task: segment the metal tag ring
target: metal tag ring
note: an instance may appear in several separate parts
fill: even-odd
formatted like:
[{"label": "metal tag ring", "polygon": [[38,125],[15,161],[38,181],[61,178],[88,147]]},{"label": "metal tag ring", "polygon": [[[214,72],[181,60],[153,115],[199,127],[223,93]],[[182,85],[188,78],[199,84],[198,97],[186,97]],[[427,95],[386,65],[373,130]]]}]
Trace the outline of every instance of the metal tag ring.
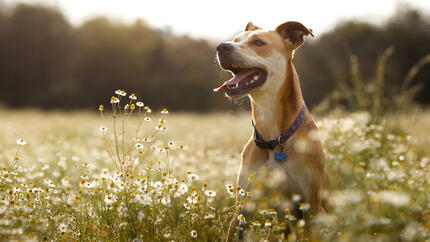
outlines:
[{"label": "metal tag ring", "polygon": [[277,141],[279,145],[282,145],[281,140],[282,136],[278,136],[278,137]]}]

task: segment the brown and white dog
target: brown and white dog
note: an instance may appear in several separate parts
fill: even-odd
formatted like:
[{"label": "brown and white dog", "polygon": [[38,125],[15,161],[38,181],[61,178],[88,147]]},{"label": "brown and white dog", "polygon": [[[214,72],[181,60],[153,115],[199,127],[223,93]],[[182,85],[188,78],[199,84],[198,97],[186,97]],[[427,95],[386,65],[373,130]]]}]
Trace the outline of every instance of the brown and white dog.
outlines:
[{"label": "brown and white dog", "polygon": [[[300,111],[303,115],[303,118],[292,136],[278,145],[287,155],[286,161],[279,162],[274,159],[275,149],[263,149],[256,145],[255,136],[251,137],[243,150],[240,170],[238,176],[238,185],[245,189],[248,182],[248,177],[252,174],[256,174],[261,167],[276,163],[276,167],[281,167],[286,176],[278,190],[287,196],[294,194],[300,194],[304,202],[309,203],[311,213],[315,214],[325,210],[321,196],[322,190],[328,188],[329,182],[324,163],[324,157],[320,141],[317,135],[317,127],[304,103],[302,95],[298,76],[292,62],[295,50],[304,43],[304,36],[309,35],[313,36],[312,31],[300,23],[291,21],[281,24],[274,30],[263,30],[250,22],[246,26],[245,31],[236,36],[232,41],[224,42],[218,45],[217,52],[219,63],[224,70],[232,72],[235,76],[230,80],[225,82],[218,88],[213,90],[217,92],[224,89],[228,97],[238,98],[248,95],[251,101],[252,111],[252,118],[260,137],[265,140],[275,140],[295,123]],[[234,218],[230,226],[228,240],[231,239],[237,225],[237,218]]]}]

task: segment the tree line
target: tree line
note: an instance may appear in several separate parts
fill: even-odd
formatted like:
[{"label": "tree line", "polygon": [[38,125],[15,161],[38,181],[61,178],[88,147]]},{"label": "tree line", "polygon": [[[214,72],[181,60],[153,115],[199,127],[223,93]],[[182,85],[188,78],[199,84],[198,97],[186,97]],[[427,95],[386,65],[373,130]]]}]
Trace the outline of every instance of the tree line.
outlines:
[{"label": "tree line", "polygon": [[[216,42],[207,40],[175,35],[168,31],[154,28],[140,19],[129,25],[113,21],[105,17],[96,17],[88,20],[78,26],[72,26],[59,9],[37,4],[19,4],[12,6],[2,6],[0,1],[0,65],[0,103],[10,107],[70,108],[90,108],[108,102],[114,90],[119,88],[134,92],[142,97],[143,101],[155,108],[168,107],[169,109],[203,111],[238,108],[235,104],[229,102],[221,95],[212,93],[212,89],[228,77],[216,65]],[[364,80],[372,77],[375,71],[377,58],[388,46],[395,46],[394,54],[387,62],[386,71],[387,87],[386,94],[390,95],[390,89],[400,86],[409,69],[421,58],[430,52],[430,19],[420,11],[412,8],[404,8],[382,25],[377,25],[356,21],[343,22],[328,32],[320,35],[317,39],[308,42],[298,50],[295,59],[295,64],[300,76],[304,95],[308,105],[316,105],[334,92],[341,83],[348,83],[352,81],[350,73],[351,69],[350,56],[355,55],[359,61],[359,67]],[[421,83],[423,87],[415,98],[422,103],[430,103],[430,96],[426,94],[430,87],[430,68],[422,68],[410,84]]]}]

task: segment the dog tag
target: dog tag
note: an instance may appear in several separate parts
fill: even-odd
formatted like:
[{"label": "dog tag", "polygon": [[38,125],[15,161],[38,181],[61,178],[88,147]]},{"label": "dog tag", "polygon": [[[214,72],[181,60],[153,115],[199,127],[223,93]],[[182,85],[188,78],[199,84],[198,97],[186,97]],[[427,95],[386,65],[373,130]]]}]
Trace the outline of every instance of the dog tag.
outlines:
[{"label": "dog tag", "polygon": [[274,159],[277,161],[286,161],[286,154],[283,150],[283,146],[282,145],[278,145],[279,148],[276,149],[274,155]]}]

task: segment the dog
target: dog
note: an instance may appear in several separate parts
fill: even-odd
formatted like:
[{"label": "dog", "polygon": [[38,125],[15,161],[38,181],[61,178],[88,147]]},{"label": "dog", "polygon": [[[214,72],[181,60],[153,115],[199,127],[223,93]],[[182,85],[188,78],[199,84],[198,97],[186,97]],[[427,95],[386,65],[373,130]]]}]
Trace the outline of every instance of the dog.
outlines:
[{"label": "dog", "polygon": [[[321,192],[329,187],[329,179],[326,171],[323,151],[317,133],[317,128],[304,102],[297,73],[293,64],[294,53],[304,42],[304,36],[313,36],[313,32],[302,24],[293,20],[280,25],[274,30],[264,30],[250,22],[246,26],[245,30],[229,41],[220,43],[217,47],[217,56],[219,64],[223,70],[231,72],[234,77],[213,90],[217,92],[225,91],[227,96],[233,99],[249,96],[252,109],[252,121],[254,133],[242,151],[240,168],[237,180],[238,186],[249,189],[249,175],[256,174],[261,167],[280,167],[286,175],[278,189],[289,198],[293,194],[299,194],[304,202],[310,204],[310,213],[315,214],[325,211],[326,206]],[[231,240],[239,220],[235,217],[230,225],[227,240]],[[236,200],[242,200],[241,196],[237,195]]]}]

